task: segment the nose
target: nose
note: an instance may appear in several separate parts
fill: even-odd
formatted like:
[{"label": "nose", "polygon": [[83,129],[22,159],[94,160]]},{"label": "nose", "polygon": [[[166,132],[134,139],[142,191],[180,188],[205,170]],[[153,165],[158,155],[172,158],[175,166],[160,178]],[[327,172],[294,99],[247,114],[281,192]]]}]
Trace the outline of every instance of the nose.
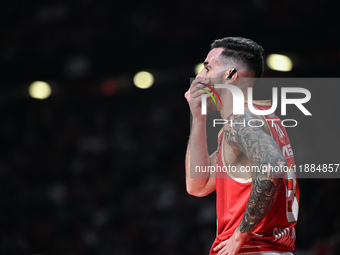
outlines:
[{"label": "nose", "polygon": [[198,74],[197,73],[196,78],[205,78],[205,76],[203,70]]}]

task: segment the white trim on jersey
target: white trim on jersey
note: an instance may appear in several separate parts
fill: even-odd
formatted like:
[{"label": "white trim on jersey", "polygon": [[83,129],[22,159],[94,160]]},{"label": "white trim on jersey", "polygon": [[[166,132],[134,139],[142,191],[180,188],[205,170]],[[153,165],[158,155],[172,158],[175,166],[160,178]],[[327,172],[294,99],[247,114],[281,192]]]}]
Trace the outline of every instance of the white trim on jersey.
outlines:
[{"label": "white trim on jersey", "polygon": [[[242,178],[234,176],[230,173],[227,171],[228,176],[237,182],[242,183],[251,183],[252,181],[252,177],[246,178]],[[224,149],[223,142],[223,138],[222,136],[222,141],[220,151],[221,149],[221,155],[223,166],[227,167],[227,166],[224,159],[224,151],[223,147]],[[224,132],[222,135],[224,136]]]}]

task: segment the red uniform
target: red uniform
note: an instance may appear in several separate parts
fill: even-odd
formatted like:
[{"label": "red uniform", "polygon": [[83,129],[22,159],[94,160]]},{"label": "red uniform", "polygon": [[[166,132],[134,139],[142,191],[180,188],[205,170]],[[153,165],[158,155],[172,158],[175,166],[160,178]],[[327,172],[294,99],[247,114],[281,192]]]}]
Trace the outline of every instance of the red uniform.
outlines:
[{"label": "red uniform", "polygon": [[[263,237],[249,240],[242,248],[239,252],[243,254],[268,251],[293,251],[295,248],[295,243],[296,235],[294,227],[297,221],[299,205],[299,194],[298,183],[294,169],[295,164],[294,157],[290,142],[286,131],[281,121],[271,121],[279,118],[274,114],[264,116],[270,128],[272,137],[277,143],[287,161],[287,168],[285,173],[284,184],[281,189],[277,199],[269,212],[253,231],[264,236]],[[218,244],[222,241],[229,239],[239,225],[243,217],[250,194],[251,190],[252,178],[245,179],[236,177],[229,173],[220,173],[216,172],[216,179],[217,231],[217,235],[209,255],[218,254],[212,250]],[[216,165],[222,167],[227,165],[224,161],[222,144],[224,133],[222,130],[219,135],[219,147],[216,154]],[[270,108],[270,101],[253,102],[253,106],[260,110],[265,110]],[[220,178],[222,175],[228,175],[227,178]]]}]

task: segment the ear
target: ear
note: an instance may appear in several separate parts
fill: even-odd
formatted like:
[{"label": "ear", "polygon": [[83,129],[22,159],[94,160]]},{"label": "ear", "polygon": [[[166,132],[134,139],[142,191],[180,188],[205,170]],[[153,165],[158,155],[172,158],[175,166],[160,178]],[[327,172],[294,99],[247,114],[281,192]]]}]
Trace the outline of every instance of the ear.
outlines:
[{"label": "ear", "polygon": [[233,81],[239,77],[238,74],[237,70],[234,68],[230,69],[226,72],[226,80],[228,83],[232,83]]}]

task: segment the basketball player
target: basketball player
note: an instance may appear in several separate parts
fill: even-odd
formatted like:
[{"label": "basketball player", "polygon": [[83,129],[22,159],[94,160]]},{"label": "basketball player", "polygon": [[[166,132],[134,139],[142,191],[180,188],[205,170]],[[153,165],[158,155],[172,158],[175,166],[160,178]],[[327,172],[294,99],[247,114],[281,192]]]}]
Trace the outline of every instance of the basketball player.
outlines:
[{"label": "basketball player", "polygon": [[[253,87],[256,79],[262,76],[263,70],[263,48],[251,40],[239,37],[229,37],[212,42],[211,49],[204,62],[205,68],[198,74],[185,95],[188,101],[193,118],[191,132],[186,157],[186,180],[187,190],[189,194],[200,197],[205,196],[216,190],[217,236],[211,248],[210,255],[259,254],[292,254],[295,248],[295,227],[297,220],[299,195],[297,179],[293,168],[295,164],[290,142],[285,129],[275,114],[262,116],[251,113],[246,102],[244,108],[244,114],[233,115],[233,98],[230,89],[215,89],[221,100],[220,103],[215,92],[216,108],[226,122],[218,137],[218,149],[208,157],[206,137],[206,115],[201,115],[201,95],[208,91],[213,92],[213,84],[226,84],[238,87],[243,93],[246,101],[248,87]],[[229,167],[229,170],[217,172],[213,176],[210,172],[201,173],[198,179],[189,174],[195,172],[196,166],[212,166]],[[260,110],[270,109],[270,102],[253,102],[254,107]],[[230,166],[238,170],[230,172]],[[273,172],[273,168],[281,170]],[[282,153],[288,149],[289,153]],[[244,169],[253,169],[245,172]]]}]

